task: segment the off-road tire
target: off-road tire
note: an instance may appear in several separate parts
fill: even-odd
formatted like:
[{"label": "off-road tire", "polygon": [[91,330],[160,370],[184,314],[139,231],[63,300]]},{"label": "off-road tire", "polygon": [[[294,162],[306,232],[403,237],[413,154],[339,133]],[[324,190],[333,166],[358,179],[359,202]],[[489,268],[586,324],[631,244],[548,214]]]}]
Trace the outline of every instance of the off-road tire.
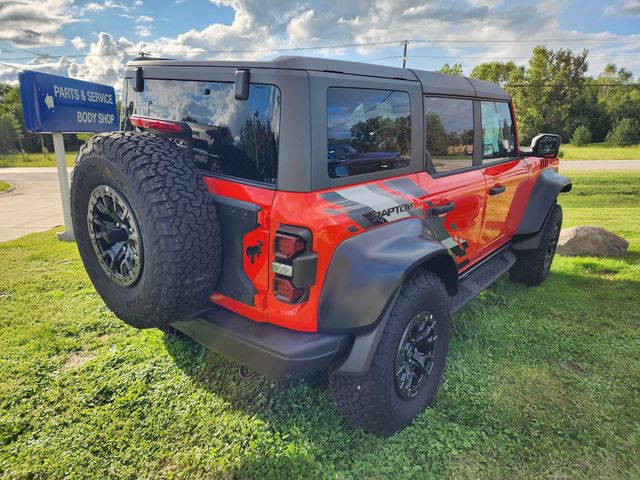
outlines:
[{"label": "off-road tire", "polygon": [[[441,278],[429,271],[423,270],[415,273],[405,281],[384,330],[368,371],[363,376],[351,376],[329,373],[329,385],[332,397],[337,408],[348,422],[378,436],[389,436],[410,424],[413,419],[431,403],[442,376],[450,338],[450,316],[447,304],[447,293]],[[405,328],[416,314],[426,310],[430,311],[436,321],[436,332],[438,336],[434,356],[434,365],[421,390],[412,399],[405,399],[400,396],[394,383],[394,364],[399,345]]]},{"label": "off-road tire", "polygon": [[[515,251],[516,257],[516,262],[510,270],[510,278],[513,282],[533,286],[541,284],[548,276],[555,253],[562,224],[563,216],[561,205],[555,204],[552,210],[549,218],[545,226],[540,245],[537,249],[520,251]],[[550,252],[550,258],[546,262],[547,256]]]},{"label": "off-road tire", "polygon": [[[221,237],[214,204],[186,149],[177,145],[173,140],[147,133],[131,132],[117,132],[95,136],[80,148],[73,173],[71,191],[71,208],[74,231],[79,251],[87,272],[97,291],[110,309],[120,318],[130,325],[138,328],[163,327],[176,320],[184,318],[203,308],[214,289],[221,269]],[[102,185],[114,189],[126,200],[137,222],[142,245],[141,268],[138,279],[134,284],[125,287],[117,284],[103,270],[89,235],[88,212],[90,197],[95,188]]]}]

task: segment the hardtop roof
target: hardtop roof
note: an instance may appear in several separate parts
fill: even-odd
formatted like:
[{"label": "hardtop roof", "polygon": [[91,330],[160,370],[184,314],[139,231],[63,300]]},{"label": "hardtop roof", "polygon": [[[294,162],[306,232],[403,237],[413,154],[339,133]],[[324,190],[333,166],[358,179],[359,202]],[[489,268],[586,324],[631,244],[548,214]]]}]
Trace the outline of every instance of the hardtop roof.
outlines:
[{"label": "hardtop roof", "polygon": [[127,64],[128,68],[150,66],[219,67],[245,68],[284,69],[329,72],[339,74],[359,75],[413,81],[419,81],[422,85],[424,94],[482,97],[496,99],[509,100],[510,96],[505,90],[498,85],[490,82],[461,76],[452,76],[440,73],[413,69],[376,65],[365,63],[304,56],[281,56],[272,60],[266,61],[234,61],[224,60],[196,61],[168,59],[161,59],[149,57],[136,58]]}]

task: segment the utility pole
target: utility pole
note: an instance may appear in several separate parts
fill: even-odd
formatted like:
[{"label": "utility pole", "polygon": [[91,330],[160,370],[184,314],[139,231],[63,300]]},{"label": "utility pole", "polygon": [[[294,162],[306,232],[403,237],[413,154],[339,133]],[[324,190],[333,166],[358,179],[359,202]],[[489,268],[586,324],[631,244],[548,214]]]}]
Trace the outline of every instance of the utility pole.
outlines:
[{"label": "utility pole", "polygon": [[408,40],[404,40],[403,42],[402,40],[403,48],[402,63],[402,68],[406,68],[407,53],[409,41]]}]

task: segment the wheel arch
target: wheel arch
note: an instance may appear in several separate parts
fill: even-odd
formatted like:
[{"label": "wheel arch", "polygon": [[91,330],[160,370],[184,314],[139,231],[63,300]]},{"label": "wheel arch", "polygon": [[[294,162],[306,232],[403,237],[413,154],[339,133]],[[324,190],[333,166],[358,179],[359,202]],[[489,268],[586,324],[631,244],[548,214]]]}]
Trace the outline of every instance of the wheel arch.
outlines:
[{"label": "wheel arch", "polygon": [[433,237],[424,220],[415,217],[388,224],[347,239],[336,248],[324,280],[318,308],[318,331],[329,332],[350,332],[359,333],[378,324],[392,307],[398,291],[408,276],[420,269],[429,269],[441,278],[450,296],[457,292],[458,280],[457,266],[448,248]]},{"label": "wheel arch", "polygon": [[540,174],[535,184],[529,199],[528,204],[517,231],[515,235],[529,235],[534,234],[540,231],[544,225],[550,211],[555,203],[557,198],[560,193],[569,192],[572,188],[572,183],[570,179],[558,173],[552,169],[545,169]]}]

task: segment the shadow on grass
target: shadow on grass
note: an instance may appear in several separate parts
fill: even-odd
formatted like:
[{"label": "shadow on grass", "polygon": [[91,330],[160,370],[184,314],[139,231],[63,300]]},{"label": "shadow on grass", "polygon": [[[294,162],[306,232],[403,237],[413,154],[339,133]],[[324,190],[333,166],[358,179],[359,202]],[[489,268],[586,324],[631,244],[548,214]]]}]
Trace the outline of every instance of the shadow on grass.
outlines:
[{"label": "shadow on grass", "polygon": [[[571,369],[573,365],[595,366],[604,370],[610,360],[598,357],[599,339],[610,334],[619,321],[634,322],[633,306],[637,301],[640,278],[616,278],[640,261],[640,254],[631,254],[613,269],[607,260],[587,259],[561,263],[542,286],[531,288],[515,285],[503,279],[453,319],[453,338],[445,374],[446,393],[440,392],[430,414],[423,414],[416,423],[389,439],[378,439],[346,424],[338,414],[324,385],[296,379],[280,384],[258,376],[252,381],[243,381],[238,374],[238,366],[201,346],[165,335],[164,342],[176,365],[200,387],[217,395],[233,408],[265,422],[276,433],[306,445],[307,453],[274,458],[264,457],[243,460],[237,473],[263,471],[302,472],[321,463],[349,465],[378,454],[385,456],[389,448],[404,449],[409,438],[434,438],[448,433],[452,424],[456,427],[453,437],[469,431],[479,435],[486,431],[519,431],[522,436],[513,441],[517,451],[522,450],[544,458],[550,445],[565,450],[563,455],[573,456],[570,445],[563,447],[552,427],[566,417],[566,412],[553,411],[555,403],[542,394],[529,400],[535,405],[534,412],[547,411],[545,415],[524,421],[517,411],[497,411],[499,403],[488,396],[478,401],[478,391],[493,392],[501,371],[486,373],[498,365],[504,375],[511,369],[540,364],[561,379],[566,375],[584,376],[583,367]],[[459,450],[454,441],[440,452],[440,463],[424,466],[430,474],[443,471],[450,455]],[[581,425],[585,433],[583,439],[598,438],[598,424]],[[539,440],[533,447],[527,443],[538,434],[534,429],[545,429],[548,423],[550,436]],[[471,443],[466,449],[497,451],[501,447],[491,442],[482,445]],[[581,336],[585,327],[594,330],[590,336]],[[579,397],[581,392],[568,390],[568,397]],[[611,312],[616,309],[626,319],[622,321]],[[572,338],[558,334],[556,330],[561,330]],[[525,393],[514,391],[514,398]]]}]

